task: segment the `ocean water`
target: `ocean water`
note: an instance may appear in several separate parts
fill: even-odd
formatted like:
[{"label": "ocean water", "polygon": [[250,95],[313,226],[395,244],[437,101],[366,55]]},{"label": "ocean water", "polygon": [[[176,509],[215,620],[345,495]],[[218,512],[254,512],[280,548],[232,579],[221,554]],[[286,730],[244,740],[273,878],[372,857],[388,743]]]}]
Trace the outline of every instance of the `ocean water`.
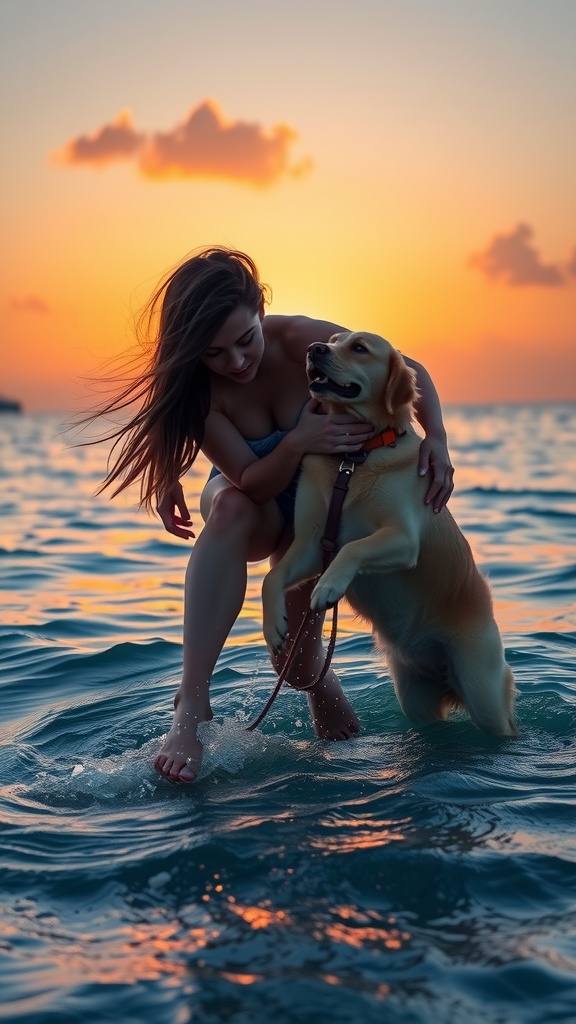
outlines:
[{"label": "ocean water", "polygon": [[[498,621],[517,682],[519,739],[499,741],[481,735],[462,716],[423,730],[412,728],[397,707],[385,665],[374,655],[369,634],[344,608],[334,662],[362,723],[361,735],[351,742],[327,743],[314,738],[304,696],[283,690],[261,729],[249,735],[243,725],[261,708],[273,683],[260,630],[259,595],[265,564],[252,566],[246,604],[212,680],[215,721],[206,727],[206,758],[200,780],[188,787],[171,785],[153,773],[152,756],[167,729],[180,661],[181,597],[186,548],[127,500],[93,497],[107,457],[105,447],[68,448],[57,417],[0,416],[0,624],[1,758],[0,988],[3,1019],[30,1024],[114,1021],[120,1024],[210,1022],[401,1022],[405,1024],[541,1024],[576,1020],[576,412],[573,406],[448,408],[446,417],[457,476],[452,508],[492,585]],[[198,464],[185,483],[194,510],[207,466]]]}]

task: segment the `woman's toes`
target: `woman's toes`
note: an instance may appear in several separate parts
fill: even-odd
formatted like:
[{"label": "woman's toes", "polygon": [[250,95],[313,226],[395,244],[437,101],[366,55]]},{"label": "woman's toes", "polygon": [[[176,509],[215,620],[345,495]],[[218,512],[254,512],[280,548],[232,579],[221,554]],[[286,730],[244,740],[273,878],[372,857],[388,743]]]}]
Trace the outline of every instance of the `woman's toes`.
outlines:
[{"label": "woman's toes", "polygon": [[191,766],[186,763],[182,768],[179,773],[179,780],[183,782],[191,782],[195,780],[197,774]]},{"label": "woman's toes", "polygon": [[169,756],[167,756],[161,769],[161,774],[165,777],[169,777],[171,773],[173,764],[175,760]]}]

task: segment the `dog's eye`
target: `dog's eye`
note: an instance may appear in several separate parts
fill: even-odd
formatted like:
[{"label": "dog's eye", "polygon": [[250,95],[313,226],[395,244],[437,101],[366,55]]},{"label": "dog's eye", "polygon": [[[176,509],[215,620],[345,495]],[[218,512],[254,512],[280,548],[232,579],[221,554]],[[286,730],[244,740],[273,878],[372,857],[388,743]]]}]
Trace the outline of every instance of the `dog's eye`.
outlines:
[{"label": "dog's eye", "polygon": [[359,353],[367,353],[368,349],[362,343],[356,342],[353,346],[353,351]]}]

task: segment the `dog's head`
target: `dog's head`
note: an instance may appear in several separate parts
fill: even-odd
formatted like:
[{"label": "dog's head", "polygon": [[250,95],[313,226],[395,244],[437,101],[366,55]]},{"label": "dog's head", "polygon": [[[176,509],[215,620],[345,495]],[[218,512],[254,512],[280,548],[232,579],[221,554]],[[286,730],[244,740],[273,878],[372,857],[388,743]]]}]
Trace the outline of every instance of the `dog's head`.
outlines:
[{"label": "dog's head", "polygon": [[327,344],[314,343],[308,348],[307,369],[310,393],[328,407],[337,407],[370,421],[377,429],[389,424],[403,428],[410,421],[417,396],[414,371],[407,366],[399,352],[388,341],[377,335],[363,332],[343,333],[332,335]]}]

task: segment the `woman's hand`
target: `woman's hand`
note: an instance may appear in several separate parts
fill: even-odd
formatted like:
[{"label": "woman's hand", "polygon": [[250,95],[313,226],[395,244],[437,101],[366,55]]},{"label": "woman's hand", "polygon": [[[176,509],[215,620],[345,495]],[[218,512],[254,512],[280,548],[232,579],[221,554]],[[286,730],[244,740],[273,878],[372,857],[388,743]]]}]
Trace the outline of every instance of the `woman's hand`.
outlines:
[{"label": "woman's hand", "polygon": [[[157,505],[157,510],[167,532],[186,540],[196,537],[191,529],[192,524],[181,484],[178,482],[164,495]],[[176,515],[176,509],[180,514]]]},{"label": "woman's hand", "polygon": [[448,501],[454,488],[453,480],[454,472],[449,455],[445,436],[440,437],[427,435],[421,443],[419,453],[419,475],[431,474],[431,481],[425,499],[426,504],[433,504],[434,513],[439,513]]},{"label": "woman's hand", "polygon": [[359,421],[347,414],[330,414],[320,415],[318,411],[321,405],[319,401],[312,398],[305,404],[294,432],[304,453],[327,454],[344,453],[357,451],[374,433],[373,426],[365,421]]}]

